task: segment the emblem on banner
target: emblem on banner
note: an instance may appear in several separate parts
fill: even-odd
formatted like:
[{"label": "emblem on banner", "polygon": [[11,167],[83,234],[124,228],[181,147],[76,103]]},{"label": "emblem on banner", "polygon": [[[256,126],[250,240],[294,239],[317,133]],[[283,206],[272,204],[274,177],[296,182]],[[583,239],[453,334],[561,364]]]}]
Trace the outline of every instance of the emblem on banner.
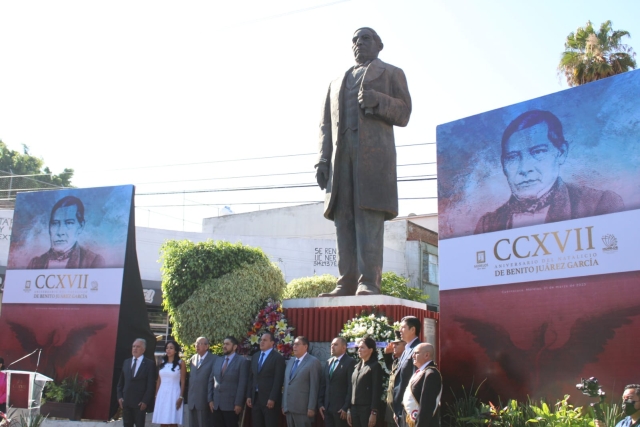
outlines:
[{"label": "emblem on banner", "polygon": [[99,286],[98,282],[94,280],[94,281],[91,282],[91,291],[98,291],[98,286]]},{"label": "emblem on banner", "polygon": [[488,265],[486,262],[486,255],[485,251],[477,251],[476,254],[476,263],[474,266],[477,270],[481,270],[486,268]]},{"label": "emblem on banner", "polygon": [[155,290],[151,289],[143,289],[143,290],[145,301],[147,304],[151,304],[153,303],[153,299],[155,295]]},{"label": "emblem on banner", "polygon": [[604,253],[612,253],[617,251],[618,249],[617,242],[617,238],[612,234],[607,234],[601,237],[604,244],[606,247],[602,249]]},{"label": "emblem on banner", "polygon": [[24,292],[30,292],[31,290],[31,281],[29,280],[25,281]]}]

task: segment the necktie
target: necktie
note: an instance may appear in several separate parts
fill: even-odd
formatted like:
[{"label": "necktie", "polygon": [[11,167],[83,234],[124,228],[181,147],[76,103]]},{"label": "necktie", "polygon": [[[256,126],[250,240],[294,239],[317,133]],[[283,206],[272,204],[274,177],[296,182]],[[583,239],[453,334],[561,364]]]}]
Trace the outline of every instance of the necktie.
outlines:
[{"label": "necktie", "polygon": [[292,369],[290,373],[290,378],[292,378],[297,368],[299,363],[299,359],[296,359],[293,365]]},{"label": "necktie", "polygon": [[135,377],[136,372],[137,358],[135,358],[133,359],[132,370],[132,377]]},{"label": "necktie", "polygon": [[201,365],[202,361],[202,356],[198,356],[198,360],[197,367],[198,369]]},{"label": "necktie", "polygon": [[260,357],[258,367],[258,371],[260,371],[262,367],[264,361],[265,355],[265,354],[266,353],[262,352]]},{"label": "necktie", "polygon": [[330,378],[331,378],[337,364],[338,364],[338,360],[339,359],[335,358],[331,365],[329,375],[330,373]]},{"label": "necktie", "polygon": [[227,357],[226,356],[225,361],[222,367],[221,374],[223,376],[228,365],[229,359],[229,357]]}]

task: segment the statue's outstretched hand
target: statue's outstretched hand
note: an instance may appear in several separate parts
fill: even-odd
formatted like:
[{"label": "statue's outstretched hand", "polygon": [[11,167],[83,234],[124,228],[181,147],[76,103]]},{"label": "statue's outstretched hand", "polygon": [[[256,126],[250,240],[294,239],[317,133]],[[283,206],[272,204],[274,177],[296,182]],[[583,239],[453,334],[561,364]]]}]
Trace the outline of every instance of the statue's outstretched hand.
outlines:
[{"label": "statue's outstretched hand", "polygon": [[319,186],[323,191],[326,188],[329,177],[329,168],[327,164],[328,163],[321,163],[317,166],[316,173],[316,179]]}]

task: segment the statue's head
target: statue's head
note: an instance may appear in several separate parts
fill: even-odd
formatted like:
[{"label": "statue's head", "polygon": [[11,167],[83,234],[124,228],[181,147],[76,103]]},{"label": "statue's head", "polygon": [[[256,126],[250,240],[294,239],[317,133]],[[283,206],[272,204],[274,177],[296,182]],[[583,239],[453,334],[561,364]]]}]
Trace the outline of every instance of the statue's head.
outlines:
[{"label": "statue's head", "polygon": [[352,49],[357,63],[362,63],[377,58],[379,53],[383,48],[383,44],[378,34],[372,28],[364,27],[355,31],[352,41]]}]

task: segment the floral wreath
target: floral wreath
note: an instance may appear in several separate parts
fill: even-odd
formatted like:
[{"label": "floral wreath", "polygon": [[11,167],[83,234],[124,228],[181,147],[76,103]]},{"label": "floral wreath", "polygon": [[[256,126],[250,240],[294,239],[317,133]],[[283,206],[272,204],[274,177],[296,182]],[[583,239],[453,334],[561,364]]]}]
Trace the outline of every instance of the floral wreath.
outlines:
[{"label": "floral wreath", "polygon": [[[364,336],[369,336],[376,341],[376,352],[378,361],[382,368],[384,373],[383,380],[383,390],[387,390],[390,372],[385,364],[383,351],[394,338],[394,330],[400,329],[398,321],[392,325],[389,324],[389,319],[385,316],[381,314],[369,314],[363,313],[363,314],[348,321],[344,325],[340,335],[347,340],[347,347],[349,354],[357,360],[360,360],[356,348]],[[381,395],[382,400],[386,400],[386,392]]]},{"label": "floral wreath", "polygon": [[251,328],[247,335],[241,344],[239,350],[241,354],[252,354],[259,351],[259,340],[262,334],[266,332],[271,332],[274,336],[276,345],[275,349],[287,359],[292,355],[292,346],[294,339],[292,332],[295,328],[288,325],[281,303],[272,299],[268,299],[265,308],[261,309],[255,318]]}]

